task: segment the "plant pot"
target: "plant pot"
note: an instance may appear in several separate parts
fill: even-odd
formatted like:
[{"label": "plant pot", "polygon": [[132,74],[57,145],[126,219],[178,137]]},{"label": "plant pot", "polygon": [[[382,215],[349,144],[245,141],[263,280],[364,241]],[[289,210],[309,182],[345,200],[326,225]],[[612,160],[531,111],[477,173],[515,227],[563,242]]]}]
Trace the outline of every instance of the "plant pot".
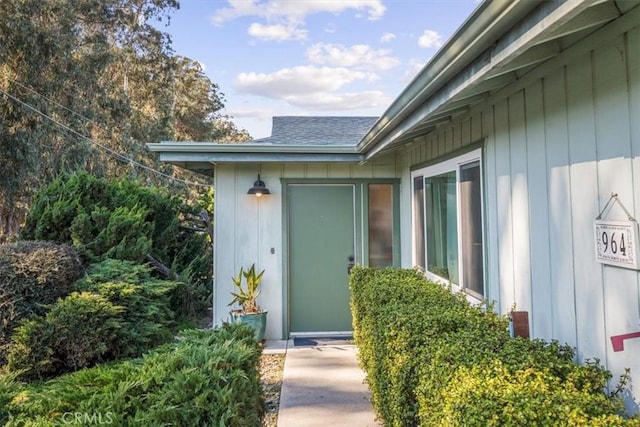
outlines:
[{"label": "plant pot", "polygon": [[242,323],[246,324],[252,328],[255,333],[255,337],[258,342],[262,341],[264,337],[266,327],[267,315],[267,310],[260,313],[243,313],[236,311],[232,311],[230,314],[231,319],[231,323]]}]

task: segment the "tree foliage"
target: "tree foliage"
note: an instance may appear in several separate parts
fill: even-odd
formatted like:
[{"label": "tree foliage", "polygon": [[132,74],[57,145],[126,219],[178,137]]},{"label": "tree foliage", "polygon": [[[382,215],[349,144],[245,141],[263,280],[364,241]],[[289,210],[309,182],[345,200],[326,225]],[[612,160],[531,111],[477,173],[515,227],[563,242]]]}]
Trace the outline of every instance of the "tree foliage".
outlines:
[{"label": "tree foliage", "polygon": [[[229,119],[218,114],[225,100],[218,87],[208,79],[194,60],[174,55],[169,37],[157,28],[169,20],[171,12],[179,7],[178,0],[3,0],[0,4],[0,152],[0,234],[13,232],[26,213],[35,192],[59,173],[83,168],[101,176],[117,177],[139,175],[130,163],[106,150],[113,150],[143,164],[172,173],[170,166],[160,164],[145,148],[145,143],[163,140],[212,140],[237,141],[249,139],[247,132],[237,129]],[[145,175],[147,182],[156,179]]]}]

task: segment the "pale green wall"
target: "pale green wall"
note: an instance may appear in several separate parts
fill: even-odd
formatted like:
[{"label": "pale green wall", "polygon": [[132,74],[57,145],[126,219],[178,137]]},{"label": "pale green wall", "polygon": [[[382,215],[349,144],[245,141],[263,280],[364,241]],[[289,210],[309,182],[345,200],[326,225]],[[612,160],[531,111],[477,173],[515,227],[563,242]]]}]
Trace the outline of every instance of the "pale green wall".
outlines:
[{"label": "pale green wall", "polygon": [[[640,8],[635,8],[626,18],[587,38],[498,93],[449,126],[443,126],[398,154],[404,189],[410,186],[409,168],[480,142],[484,150],[484,182],[485,186],[487,297],[498,302],[497,309],[506,314],[513,305],[530,313],[531,332],[534,336],[566,342],[577,347],[579,359],[598,358],[617,376],[627,367],[631,368],[636,384],[640,379],[640,339],[626,341],[624,352],[612,352],[611,336],[640,330],[640,275],[635,271],[595,263],[593,221],[614,191],[635,217],[640,216],[640,28]],[[411,223],[410,194],[404,194],[402,218],[404,243],[409,241]],[[405,243],[402,256],[406,266],[411,266],[411,247]],[[622,209],[614,209],[608,219],[627,219]],[[636,388],[633,397],[640,402],[640,389]],[[636,28],[627,30],[634,19]]]}]

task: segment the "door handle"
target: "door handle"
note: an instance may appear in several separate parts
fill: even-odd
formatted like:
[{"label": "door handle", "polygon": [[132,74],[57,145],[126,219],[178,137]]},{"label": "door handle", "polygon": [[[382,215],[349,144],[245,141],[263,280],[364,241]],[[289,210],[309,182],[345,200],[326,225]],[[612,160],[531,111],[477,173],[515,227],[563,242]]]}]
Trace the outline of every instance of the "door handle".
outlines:
[{"label": "door handle", "polygon": [[348,267],[347,272],[349,275],[352,269],[355,265],[355,257],[352,255],[351,254],[348,258]]}]

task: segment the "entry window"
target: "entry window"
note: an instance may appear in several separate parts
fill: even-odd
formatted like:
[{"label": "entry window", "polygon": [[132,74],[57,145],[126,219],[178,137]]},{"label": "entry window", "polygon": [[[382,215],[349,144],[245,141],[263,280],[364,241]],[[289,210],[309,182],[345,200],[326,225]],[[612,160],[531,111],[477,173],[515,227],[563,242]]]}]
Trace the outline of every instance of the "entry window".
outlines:
[{"label": "entry window", "polygon": [[482,196],[480,150],[413,172],[414,256],[415,264],[425,268],[428,277],[456,285],[472,295],[482,298],[484,294],[484,282]]},{"label": "entry window", "polygon": [[368,215],[369,233],[368,237],[369,245],[369,266],[379,268],[385,267],[393,265],[393,205],[392,192],[393,188],[392,184],[368,184]]},{"label": "entry window", "polygon": [[426,257],[424,219],[425,215],[424,184],[424,178],[422,175],[414,176],[413,183],[413,232],[414,254],[414,265],[425,271],[426,267],[425,262]]}]

